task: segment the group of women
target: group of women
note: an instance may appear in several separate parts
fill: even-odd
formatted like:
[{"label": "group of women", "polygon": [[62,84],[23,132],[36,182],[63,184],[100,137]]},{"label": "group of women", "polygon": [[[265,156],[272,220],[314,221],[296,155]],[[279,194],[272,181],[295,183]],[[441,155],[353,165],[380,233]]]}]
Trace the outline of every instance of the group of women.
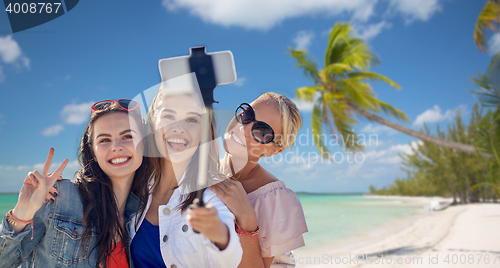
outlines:
[{"label": "group of women", "polygon": [[[25,179],[16,206],[5,215],[0,226],[0,267],[210,267],[294,267],[288,258],[290,251],[304,245],[302,234],[308,230],[298,197],[278,179],[259,165],[259,158],[276,155],[293,145],[302,123],[298,109],[292,101],[280,94],[266,92],[253,102],[240,104],[224,135],[223,143],[226,154],[220,161],[217,143],[212,141],[208,146],[207,172],[211,186],[201,189],[195,188],[200,159],[200,149],[203,120],[209,118],[210,140],[216,140],[215,116],[211,105],[205,105],[197,95],[189,93],[169,94],[168,89],[160,87],[149,108],[146,122],[142,119],[140,105],[133,100],[101,101],[89,107],[91,115],[79,148],[79,160],[82,166],[73,181],[59,178],[68,162],[64,161],[53,174],[49,172],[55,150],[51,148],[42,171],[31,171]],[[198,200],[201,191],[203,200]]]}]

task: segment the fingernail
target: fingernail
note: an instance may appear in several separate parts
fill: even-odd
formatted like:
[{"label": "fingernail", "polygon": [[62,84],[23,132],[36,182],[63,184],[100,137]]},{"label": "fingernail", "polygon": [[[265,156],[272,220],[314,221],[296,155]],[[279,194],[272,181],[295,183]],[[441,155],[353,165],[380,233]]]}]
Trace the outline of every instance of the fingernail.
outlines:
[{"label": "fingernail", "polygon": [[59,196],[58,195],[57,191],[56,193],[55,191],[52,195],[55,197]]},{"label": "fingernail", "polygon": [[189,205],[188,204],[187,209],[191,209],[193,208]]}]

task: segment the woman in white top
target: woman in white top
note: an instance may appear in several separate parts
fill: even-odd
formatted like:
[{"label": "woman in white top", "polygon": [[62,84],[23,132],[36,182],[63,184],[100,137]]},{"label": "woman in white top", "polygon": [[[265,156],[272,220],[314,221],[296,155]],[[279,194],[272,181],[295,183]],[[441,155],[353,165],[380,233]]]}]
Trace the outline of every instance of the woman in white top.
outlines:
[{"label": "woman in white top", "polygon": [[[234,217],[217,195],[209,189],[201,189],[206,207],[200,207],[193,204],[197,193],[195,186],[198,173],[198,162],[202,114],[208,112],[209,117],[213,120],[213,113],[210,107],[206,108],[196,94],[169,95],[168,89],[161,87],[149,110],[147,120],[153,131],[151,136],[153,146],[152,150],[162,156],[153,159],[154,177],[149,184],[149,199],[145,209],[146,213],[139,221],[139,226],[131,226],[131,253],[136,267],[170,267],[174,268],[187,267],[199,268],[204,267],[237,267],[241,259],[242,249],[234,227]],[[214,176],[218,173],[218,147],[213,143],[210,147],[210,156],[208,172]],[[215,127],[213,121],[211,134],[213,140]]]},{"label": "woman in white top", "polygon": [[265,93],[250,104],[243,103],[236,108],[235,117],[229,124],[224,137],[224,147],[227,152],[222,162],[222,170],[230,179],[210,187],[215,191],[234,214],[239,228],[240,239],[243,249],[243,257],[239,267],[258,268],[264,267],[268,268],[291,267],[295,266],[290,257],[291,250],[304,246],[303,233],[307,232],[306,222],[300,201],[293,191],[287,188],[283,182],[259,165],[259,159],[263,157],[269,157],[280,153],[293,145],[302,123],[298,108],[293,102],[283,95],[272,93]]}]

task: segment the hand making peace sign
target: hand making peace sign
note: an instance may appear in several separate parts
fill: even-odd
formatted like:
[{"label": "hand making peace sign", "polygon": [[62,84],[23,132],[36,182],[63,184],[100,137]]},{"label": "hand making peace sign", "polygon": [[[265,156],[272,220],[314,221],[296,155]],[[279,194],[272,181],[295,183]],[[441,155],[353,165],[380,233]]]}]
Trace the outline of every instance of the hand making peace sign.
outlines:
[{"label": "hand making peace sign", "polygon": [[60,177],[68,162],[67,158],[64,160],[54,173],[48,174],[54,154],[54,149],[51,148],[46,160],[41,174],[37,171],[31,172],[28,174],[20,191],[17,206],[13,209],[13,214],[16,218],[27,221],[33,218],[36,212],[43,204],[47,195],[48,195],[55,182]]}]

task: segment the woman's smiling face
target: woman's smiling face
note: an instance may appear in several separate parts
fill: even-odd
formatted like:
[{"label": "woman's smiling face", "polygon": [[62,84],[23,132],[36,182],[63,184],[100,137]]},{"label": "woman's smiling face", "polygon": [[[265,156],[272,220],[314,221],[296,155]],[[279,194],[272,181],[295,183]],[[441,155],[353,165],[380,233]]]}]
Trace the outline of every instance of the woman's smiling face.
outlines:
[{"label": "woman's smiling face", "polygon": [[142,138],[141,134],[141,130],[135,120],[130,120],[129,116],[124,112],[114,112],[102,116],[95,121],[93,127],[92,150],[99,165],[106,175],[111,179],[133,179],[135,172],[140,166],[143,159],[142,152],[137,152],[135,144],[138,144]]},{"label": "woman's smiling face", "polygon": [[[226,151],[234,157],[248,157],[248,160],[259,158],[263,156],[267,156],[271,153],[279,148],[271,143],[263,144],[256,142],[252,135],[252,127],[254,123],[244,124],[238,123],[234,117],[226,129],[224,137],[224,147]],[[276,141],[282,132],[280,111],[277,103],[273,100],[259,100],[259,99],[251,103],[251,106],[255,113],[255,119],[267,123],[274,131]]]},{"label": "woman's smiling face", "polygon": [[198,104],[192,96],[187,94],[175,95],[166,97],[156,109],[158,109],[155,127],[155,141],[157,148],[162,155],[173,163],[185,163],[190,161],[199,145],[201,137],[201,114],[206,112],[204,107]]}]

